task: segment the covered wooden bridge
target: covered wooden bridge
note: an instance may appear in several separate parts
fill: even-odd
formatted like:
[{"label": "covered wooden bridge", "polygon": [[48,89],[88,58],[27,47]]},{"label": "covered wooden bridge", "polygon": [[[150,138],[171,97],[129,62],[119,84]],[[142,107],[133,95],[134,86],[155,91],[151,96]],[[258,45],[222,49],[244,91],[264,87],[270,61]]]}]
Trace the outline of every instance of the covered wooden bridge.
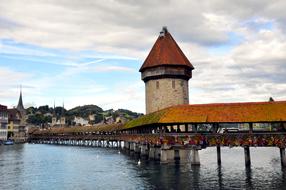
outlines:
[{"label": "covered wooden bridge", "polygon": [[272,146],[280,148],[282,166],[286,166],[285,148],[286,144],[286,101],[276,101],[274,102],[229,103],[215,104],[203,104],[183,105],[171,107],[140,117],[125,124],[102,125],[95,127],[68,127],[64,128],[36,129],[28,131],[30,132],[29,142],[41,143],[75,145],[98,146],[123,148],[138,153],[142,156],[160,160],[162,162],[171,162],[175,160],[186,161],[190,158],[192,164],[200,164],[198,150],[212,146],[217,146],[217,155],[218,164],[221,164],[220,146],[239,146],[244,147],[245,153],[245,160],[246,166],[250,166],[250,152],[249,147]]}]

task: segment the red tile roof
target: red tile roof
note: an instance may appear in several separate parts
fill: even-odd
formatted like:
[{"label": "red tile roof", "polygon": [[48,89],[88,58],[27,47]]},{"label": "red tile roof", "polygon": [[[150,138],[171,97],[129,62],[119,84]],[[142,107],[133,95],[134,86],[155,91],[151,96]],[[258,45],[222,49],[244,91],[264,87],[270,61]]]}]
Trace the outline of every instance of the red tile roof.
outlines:
[{"label": "red tile roof", "polygon": [[50,134],[69,133],[86,133],[86,132],[90,133],[95,132],[108,132],[121,129],[122,128],[122,124],[109,124],[111,125],[101,124],[103,125],[95,126],[86,126],[68,127],[53,127],[48,129],[42,130],[41,130],[38,128],[30,128],[28,132],[30,133],[28,134],[33,134],[37,135],[42,134]]},{"label": "red tile roof", "polygon": [[126,128],[130,128],[139,126],[152,124],[183,123],[233,123],[256,122],[286,122],[286,101],[277,101],[273,102],[257,102],[235,103],[222,103],[208,104],[182,105],[170,107],[141,117],[137,119],[133,120],[126,124]]},{"label": "red tile roof", "polygon": [[167,65],[172,66],[183,66],[187,67],[191,69],[194,69],[193,65],[191,64],[178,45],[171,35],[167,30],[168,29],[163,29],[164,35],[160,35],[155,43],[146,59],[141,67],[139,71],[142,72],[147,68],[151,68],[154,67]]},{"label": "red tile roof", "polygon": [[140,126],[156,124],[202,123],[230,123],[259,122],[286,122],[286,101],[277,101],[275,102],[259,102],[237,103],[225,103],[207,104],[185,105],[181,105],[167,108],[141,117],[133,120],[124,125],[119,124],[105,125],[94,127],[83,127],[61,128],[53,128],[46,130],[32,130],[28,132],[36,135],[38,134],[55,133],[94,132],[111,131],[131,128]]}]

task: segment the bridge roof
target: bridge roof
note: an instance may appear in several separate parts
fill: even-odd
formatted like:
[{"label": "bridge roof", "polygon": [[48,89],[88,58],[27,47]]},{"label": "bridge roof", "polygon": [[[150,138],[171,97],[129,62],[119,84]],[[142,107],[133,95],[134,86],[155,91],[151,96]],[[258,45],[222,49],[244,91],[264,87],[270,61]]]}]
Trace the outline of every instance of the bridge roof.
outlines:
[{"label": "bridge roof", "polygon": [[257,102],[235,103],[226,103],[204,104],[197,104],[173,106],[141,117],[130,121],[124,125],[120,124],[102,125],[94,127],[76,127],[54,128],[43,130],[29,130],[29,134],[53,134],[87,132],[108,132],[125,129],[155,124],[174,124],[197,123],[241,123],[252,122],[256,123],[273,122],[286,122],[286,101],[276,101],[274,102]]},{"label": "bridge roof", "polygon": [[46,134],[52,134],[71,133],[80,133],[105,132],[109,132],[121,129],[123,125],[121,124],[112,124],[106,125],[108,124],[103,124],[95,127],[93,126],[86,127],[86,126],[67,127],[53,127],[48,129],[42,130],[37,129],[39,128],[31,128],[30,127],[29,132],[30,136],[32,134],[38,135],[39,134],[43,135]]},{"label": "bridge roof", "polygon": [[224,103],[204,104],[182,105],[170,107],[141,117],[132,121],[128,122],[125,126],[126,129],[135,127],[153,124],[169,124],[192,123],[229,123],[262,122],[286,122],[286,101],[277,101],[273,102],[257,102],[235,103]]}]

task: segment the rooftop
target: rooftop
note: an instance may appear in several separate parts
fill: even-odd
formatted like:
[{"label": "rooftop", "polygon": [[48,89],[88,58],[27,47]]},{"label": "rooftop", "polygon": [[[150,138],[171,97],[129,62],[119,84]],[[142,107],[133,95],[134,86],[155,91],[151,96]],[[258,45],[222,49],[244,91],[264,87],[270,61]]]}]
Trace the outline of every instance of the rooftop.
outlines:
[{"label": "rooftop", "polygon": [[7,111],[7,106],[3,105],[0,104],[0,111]]},{"label": "rooftop", "polygon": [[184,66],[192,70],[194,68],[193,66],[184,54],[180,48],[167,29],[167,28],[163,27],[163,30],[161,31],[159,36],[155,43],[146,59],[141,67],[139,71],[142,72],[146,69],[155,67],[160,66]]},{"label": "rooftop", "polygon": [[257,102],[235,103],[224,103],[204,104],[182,105],[170,107],[147,115],[142,116],[136,119],[130,121],[124,125],[120,124],[112,124],[108,125],[104,124],[96,127],[69,127],[53,128],[40,131],[38,128],[34,130],[30,129],[29,133],[38,134],[74,133],[99,132],[108,132],[132,128],[142,126],[161,124],[174,124],[197,123],[242,123],[251,122],[255,123],[280,122],[286,122],[286,101],[277,101],[275,102]]},{"label": "rooftop", "polygon": [[131,121],[126,124],[124,128],[130,128],[147,125],[154,124],[169,124],[192,123],[231,123],[262,122],[277,122],[286,121],[286,101],[278,101],[274,102],[257,102],[235,103],[224,103],[204,104],[182,105],[170,107],[141,117],[137,119]]}]

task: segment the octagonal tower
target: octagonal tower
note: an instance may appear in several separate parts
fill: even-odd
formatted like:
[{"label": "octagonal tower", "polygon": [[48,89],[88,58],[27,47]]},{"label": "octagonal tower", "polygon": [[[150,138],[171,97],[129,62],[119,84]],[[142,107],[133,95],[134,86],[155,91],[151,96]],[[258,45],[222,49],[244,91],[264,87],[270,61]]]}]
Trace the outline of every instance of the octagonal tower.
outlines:
[{"label": "octagonal tower", "polygon": [[189,104],[188,81],[192,76],[192,71],[194,68],[175,41],[171,35],[168,31],[164,26],[158,38],[155,43],[146,59],[140,69],[142,79],[145,83],[146,114],[154,112],[162,109],[168,107],[176,105],[185,104]]}]

